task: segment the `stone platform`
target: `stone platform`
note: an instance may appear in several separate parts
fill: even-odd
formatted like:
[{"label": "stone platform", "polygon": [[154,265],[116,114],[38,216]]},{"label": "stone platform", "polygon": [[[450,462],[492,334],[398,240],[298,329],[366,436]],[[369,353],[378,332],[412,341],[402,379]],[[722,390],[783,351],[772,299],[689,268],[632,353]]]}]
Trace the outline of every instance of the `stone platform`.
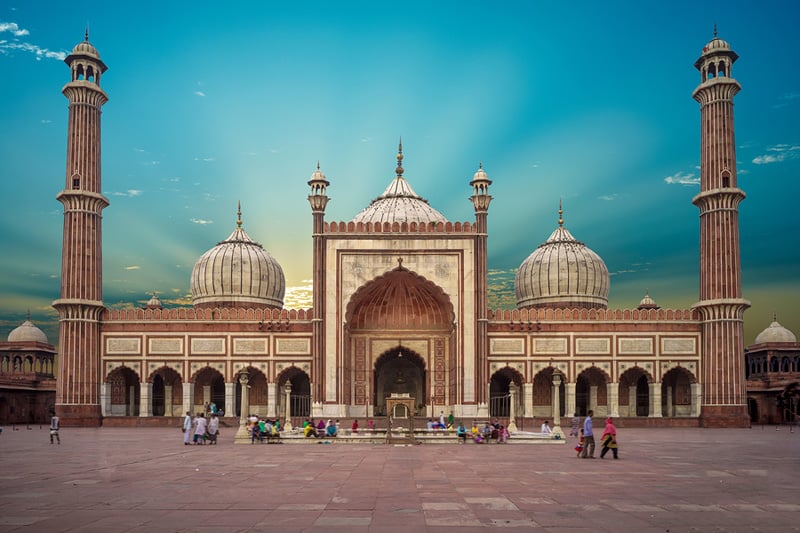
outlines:
[{"label": "stone platform", "polygon": [[47,427],[28,430],[13,431],[7,426],[0,436],[0,532],[168,532],[331,531],[354,532],[480,531],[500,527],[518,531],[569,532],[679,532],[800,531],[797,481],[800,474],[800,432],[771,426],[748,429],[619,429],[620,459],[576,459],[572,439],[564,446],[436,445],[407,446],[322,444],[311,446],[234,446],[234,428],[224,428],[218,446],[185,446],[178,428],[62,428],[60,445],[50,444]]}]

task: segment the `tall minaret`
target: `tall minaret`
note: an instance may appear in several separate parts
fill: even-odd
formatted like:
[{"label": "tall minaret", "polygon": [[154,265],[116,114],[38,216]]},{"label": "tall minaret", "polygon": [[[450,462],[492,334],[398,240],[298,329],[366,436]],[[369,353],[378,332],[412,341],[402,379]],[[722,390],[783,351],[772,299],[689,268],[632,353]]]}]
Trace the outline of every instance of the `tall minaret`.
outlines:
[{"label": "tall minaret", "polygon": [[69,107],[65,189],[55,196],[64,206],[61,284],[60,298],[53,303],[59,314],[59,355],[56,402],[56,411],[65,426],[98,426],[102,424],[100,397],[101,384],[100,315],[104,307],[102,300],[102,211],[110,203],[101,193],[101,152],[100,129],[101,107],[109,99],[99,84],[101,76],[107,69],[95,48],[89,43],[87,30],[84,41],[76,45],[65,61],[71,71],[71,81],[64,86],[62,91],[69,101]]},{"label": "tall minaret", "polygon": [[327,187],[329,183],[317,164],[317,168],[307,183],[311,189],[308,198],[312,210],[313,224],[313,244],[312,305],[313,309],[312,330],[312,363],[311,376],[313,381],[312,386],[312,401],[316,403],[324,401],[323,388],[325,372],[325,327],[324,323],[326,290],[325,277],[325,265],[326,261],[324,231],[324,219],[325,211],[329,198],[327,194]]},{"label": "tall minaret", "polygon": [[693,91],[693,98],[701,104],[701,191],[692,201],[700,210],[700,301],[693,306],[700,312],[702,325],[701,368],[702,399],[701,404],[701,424],[706,427],[748,427],[744,357],[743,313],[750,305],[742,296],[738,205],[746,196],[737,186],[737,179],[733,111],[733,98],[742,87],[732,76],[732,67],[738,56],[725,41],[717,37],[715,28],[714,37],[703,49],[701,56],[693,65],[701,72],[701,84]]},{"label": "tall minaret", "polygon": [[488,417],[489,384],[488,351],[488,299],[487,288],[488,284],[487,219],[488,209],[492,198],[489,192],[489,187],[492,183],[483,169],[481,163],[470,184],[473,188],[473,194],[470,198],[474,206],[476,221],[476,241],[474,275],[475,281],[476,306],[475,315],[476,320],[475,341],[476,370],[475,381],[477,389],[476,397],[480,408],[482,403],[488,407],[484,415]]}]

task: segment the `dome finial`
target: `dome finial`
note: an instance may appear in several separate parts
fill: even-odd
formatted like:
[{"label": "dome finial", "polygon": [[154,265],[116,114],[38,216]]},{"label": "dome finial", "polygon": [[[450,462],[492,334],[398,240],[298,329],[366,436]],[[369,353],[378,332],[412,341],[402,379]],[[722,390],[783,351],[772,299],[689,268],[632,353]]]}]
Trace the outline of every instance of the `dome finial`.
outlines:
[{"label": "dome finial", "polygon": [[89,24],[88,21],[85,30],[85,42],[87,42],[88,44],[89,38]]},{"label": "dome finial", "polygon": [[318,159],[317,166],[317,171],[320,171],[320,162]]},{"label": "dome finial", "polygon": [[26,320],[29,321],[30,321],[31,316],[30,313],[30,309],[27,310]]},{"label": "dome finial", "polygon": [[714,37],[716,38],[718,34],[717,31],[717,25],[715,21],[714,25],[714,29],[713,34],[714,32]]},{"label": "dome finial", "polygon": [[237,217],[237,228],[241,228],[242,224],[241,215],[241,203],[239,200],[238,204]]},{"label": "dome finial", "polygon": [[402,150],[402,137],[400,137],[398,149],[397,160],[397,164],[396,173],[398,179],[403,177],[404,170],[402,166],[403,155]]},{"label": "dome finial", "polygon": [[777,312],[775,311],[773,311],[773,322],[777,322]]},{"label": "dome finial", "polygon": [[559,209],[558,213],[559,215],[559,219],[558,221],[559,227],[563,227],[563,215],[562,200],[560,197],[559,202]]}]

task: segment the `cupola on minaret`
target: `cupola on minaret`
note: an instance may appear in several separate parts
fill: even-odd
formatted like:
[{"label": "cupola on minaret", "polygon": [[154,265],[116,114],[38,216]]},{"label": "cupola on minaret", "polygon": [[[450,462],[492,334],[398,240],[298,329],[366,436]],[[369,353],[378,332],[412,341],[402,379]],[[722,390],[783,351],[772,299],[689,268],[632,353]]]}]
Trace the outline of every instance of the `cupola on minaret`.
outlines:
[{"label": "cupola on minaret", "polygon": [[71,71],[71,80],[61,89],[69,103],[65,188],[56,197],[64,206],[61,284],[60,298],[53,303],[59,314],[59,367],[56,398],[56,411],[64,425],[99,426],[102,420],[100,402],[101,376],[100,353],[100,315],[104,308],[102,300],[102,211],[110,203],[101,193],[101,108],[109,98],[100,86],[100,78],[107,69],[95,47],[88,42],[88,29],[84,41],[77,44],[65,60]]},{"label": "cupola on minaret", "polygon": [[742,290],[738,206],[746,195],[737,185],[736,156],[734,133],[733,99],[742,87],[732,76],[732,67],[738,56],[725,41],[719,38],[715,29],[713,39],[707,43],[694,65],[701,74],[701,84],[693,91],[693,97],[701,106],[701,173],[700,192],[692,201],[700,210],[700,301],[693,306],[701,315],[702,329],[701,366],[702,382],[701,421],[704,426],[726,426],[745,427],[749,425],[746,402],[746,385],[744,363],[743,315],[749,304],[742,296]]}]

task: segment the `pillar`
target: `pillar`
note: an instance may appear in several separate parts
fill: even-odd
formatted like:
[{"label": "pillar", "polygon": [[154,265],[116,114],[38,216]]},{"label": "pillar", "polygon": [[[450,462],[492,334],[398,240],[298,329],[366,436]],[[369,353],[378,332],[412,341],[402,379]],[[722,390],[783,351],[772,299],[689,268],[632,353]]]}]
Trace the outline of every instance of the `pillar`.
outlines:
[{"label": "pillar", "polygon": [[152,391],[152,384],[148,382],[140,383],[140,398],[139,417],[147,417],[152,416],[152,405],[151,401]]},{"label": "pillar", "polygon": [[236,416],[235,407],[236,403],[235,399],[236,383],[234,382],[225,382],[225,401],[224,416]]},{"label": "pillar", "polygon": [[666,386],[666,417],[674,417],[674,407],[673,398],[674,400],[673,390],[672,386]]},{"label": "pillar", "polygon": [[608,415],[615,418],[619,417],[619,386],[618,382],[611,382],[607,384],[608,410]]},{"label": "pillar", "polygon": [[589,387],[589,404],[588,409],[596,412],[594,413],[600,415],[597,411],[598,404],[597,403],[597,394],[598,388],[595,384]]},{"label": "pillar", "polygon": [[552,433],[554,437],[563,438],[564,436],[560,426],[561,421],[560,412],[560,386],[562,382],[562,377],[560,373],[554,373],[553,377],[552,392],[553,422]]},{"label": "pillar", "polygon": [[182,410],[184,415],[187,411],[194,416],[194,408],[193,404],[194,392],[194,382],[183,382],[182,386],[183,398],[183,403]]},{"label": "pillar", "polygon": [[511,382],[509,385],[510,401],[509,420],[508,427],[508,431],[512,433],[517,431],[517,426],[515,420],[516,416],[517,404],[518,387],[515,383]]},{"label": "pillar", "polygon": [[576,383],[565,383],[565,412],[569,415],[573,415],[577,413],[576,404],[576,398],[575,394],[576,390]]},{"label": "pillar", "polygon": [[290,431],[294,429],[291,422],[291,402],[290,400],[292,387],[291,386],[291,382],[287,380],[284,387],[285,422],[284,426],[285,430]]},{"label": "pillar", "polygon": [[173,411],[173,400],[172,396],[173,392],[173,385],[165,385],[165,411],[164,416],[175,416],[175,413]]},{"label": "pillar", "polygon": [[[637,416],[638,407],[637,398],[637,391],[636,387],[632,386],[628,390],[628,416]],[[648,383],[648,390],[652,388],[652,384]]]},{"label": "pillar", "polygon": [[268,418],[274,418],[278,417],[277,404],[277,384],[271,382],[267,384],[267,412],[266,414]]},{"label": "pillar", "polygon": [[235,443],[241,444],[249,442],[251,440],[247,426],[247,422],[249,411],[249,377],[247,373],[243,371],[238,374],[238,379],[241,386],[241,410],[239,418],[239,427],[235,436]]},{"label": "pillar", "polygon": [[522,413],[519,413],[524,417],[533,418],[533,383],[524,383],[522,386],[522,396],[523,408]]},{"label": "pillar", "polygon": [[661,383],[657,382],[652,385],[649,389],[649,417],[658,418],[662,417]]}]

